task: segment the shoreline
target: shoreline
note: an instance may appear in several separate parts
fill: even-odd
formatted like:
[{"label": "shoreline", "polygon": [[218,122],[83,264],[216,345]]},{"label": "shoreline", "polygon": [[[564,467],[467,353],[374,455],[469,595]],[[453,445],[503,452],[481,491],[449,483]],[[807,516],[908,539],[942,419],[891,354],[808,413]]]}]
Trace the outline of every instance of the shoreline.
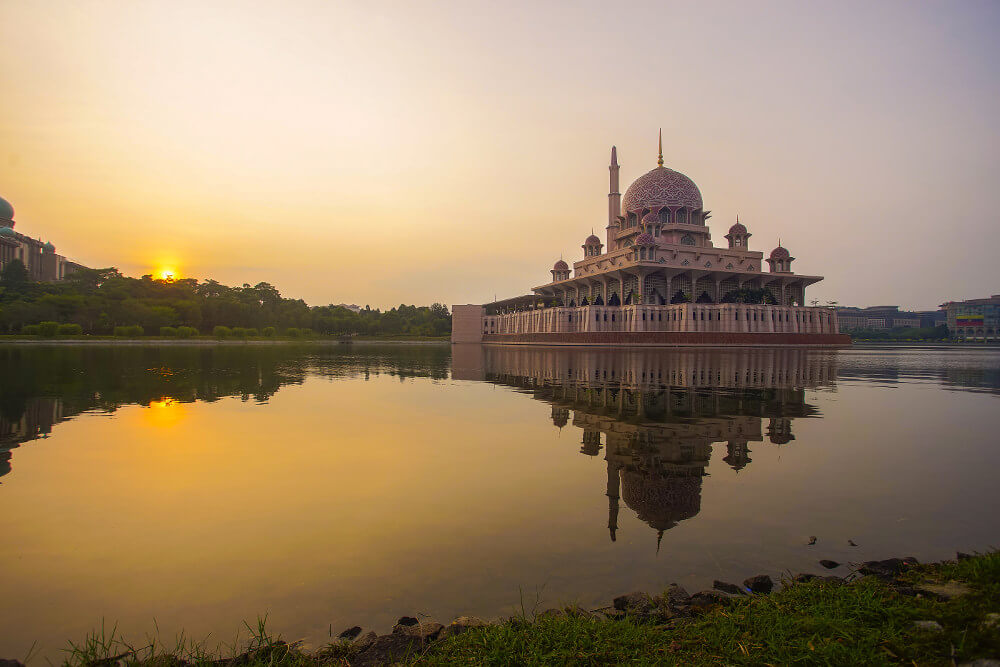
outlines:
[{"label": "shoreline", "polygon": [[[137,649],[124,638],[98,630],[68,650],[67,665],[130,665],[182,667],[186,665],[321,667],[396,664],[608,664],[626,662],[669,664],[928,664],[991,665],[972,661],[1000,658],[1000,552],[971,555],[958,553],[956,559],[921,565],[911,557],[854,563],[846,577],[799,574],[775,584],[766,574],[749,577],[740,585],[715,580],[713,589],[690,593],[674,583],[659,595],[637,591],[616,597],[611,605],[592,610],[570,607],[532,611],[490,622],[463,615],[447,625],[415,616],[401,616],[390,633],[380,635],[357,626],[346,629],[320,648],[310,649],[268,634],[264,619],[246,626],[251,636],[244,645],[228,647],[227,655],[212,655],[196,642],[177,645],[146,641]],[[19,661],[0,660],[2,667],[23,667]]]},{"label": "shoreline", "polygon": [[87,339],[71,338],[61,339],[57,338],[47,339],[7,338],[0,337],[0,345],[49,346],[71,346],[75,345],[88,346],[100,345],[113,346],[266,346],[281,345],[332,346],[373,345],[451,345],[449,340],[393,339],[370,339],[343,341],[332,339],[283,339],[273,340],[193,339],[172,339],[168,338],[126,339],[103,338]]}]

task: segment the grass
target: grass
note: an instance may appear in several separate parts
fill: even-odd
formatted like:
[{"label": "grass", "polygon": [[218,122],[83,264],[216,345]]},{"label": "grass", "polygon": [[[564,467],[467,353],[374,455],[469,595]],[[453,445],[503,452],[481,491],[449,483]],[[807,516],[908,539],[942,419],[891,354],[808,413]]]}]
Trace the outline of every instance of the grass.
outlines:
[{"label": "grass", "polygon": [[[986,656],[1000,657],[1000,627],[984,627],[985,614],[1000,611],[1000,554],[993,553],[960,562],[919,567],[904,576],[909,583],[959,581],[968,584],[971,593],[945,602],[904,595],[878,579],[867,577],[846,585],[818,580],[792,585],[771,595],[746,598],[699,617],[675,623],[672,627],[638,624],[628,620],[596,621],[583,617],[542,618],[531,624],[515,620],[441,641],[419,660],[420,664],[547,664],[560,663],[595,664],[792,664],[819,665],[864,664],[944,664]],[[914,620],[935,620],[943,626],[943,633],[914,628]]]},{"label": "grass", "polygon": [[[986,614],[1000,612],[1000,553],[990,553],[966,560],[916,567],[891,585],[869,576],[846,584],[819,580],[790,585],[771,595],[742,598],[696,617],[673,619],[659,625],[632,619],[598,620],[588,614],[522,616],[435,642],[423,651],[404,660],[409,665],[481,664],[497,665],[580,664],[726,664],[731,665],[792,664],[810,665],[883,664],[950,665],[983,657],[1000,657],[1000,625],[987,626]],[[136,648],[102,629],[68,651],[67,665],[178,665],[180,660],[203,665],[213,660],[203,644],[189,642],[182,637],[167,647],[149,639]],[[345,665],[354,657],[350,644],[336,642],[310,654],[270,636],[262,619],[255,627],[247,626],[249,640],[216,655],[232,656],[220,664],[277,667]],[[946,600],[905,594],[906,587],[958,581],[968,586],[969,593]],[[940,631],[922,630],[913,625],[918,620],[934,620],[944,628]]]}]

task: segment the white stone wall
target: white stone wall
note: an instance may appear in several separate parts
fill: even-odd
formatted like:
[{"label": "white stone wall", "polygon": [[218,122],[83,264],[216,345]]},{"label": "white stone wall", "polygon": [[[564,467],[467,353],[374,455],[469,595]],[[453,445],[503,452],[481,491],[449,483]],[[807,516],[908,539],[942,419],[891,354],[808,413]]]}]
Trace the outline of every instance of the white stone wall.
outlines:
[{"label": "white stone wall", "polygon": [[507,313],[482,318],[482,332],[505,334],[585,332],[743,332],[766,333],[814,333],[831,334],[840,333],[835,311],[829,308],[734,304],[679,304],[661,306],[647,305],[558,307]]}]

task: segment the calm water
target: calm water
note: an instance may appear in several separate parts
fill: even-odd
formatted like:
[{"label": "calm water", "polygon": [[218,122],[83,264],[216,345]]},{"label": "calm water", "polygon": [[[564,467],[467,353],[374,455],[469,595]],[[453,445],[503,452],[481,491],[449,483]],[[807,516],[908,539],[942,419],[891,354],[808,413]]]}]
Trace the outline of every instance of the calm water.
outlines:
[{"label": "calm water", "polygon": [[820,570],[821,557],[843,562],[904,555],[933,560],[1000,544],[1000,445],[1000,350],[954,349],[631,351],[474,347],[420,346],[101,348],[4,346],[0,359],[0,657],[23,657],[34,642],[47,658],[105,620],[137,638],[157,626],[166,638],[183,626],[191,635],[229,642],[242,621],[268,612],[272,629],[316,645],[353,623],[384,631],[402,614],[425,613],[443,622],[463,613],[496,618],[540,597],[541,608],[571,602],[595,607],[633,589],[655,590],[673,581],[697,591],[717,578],[738,581],[754,574]]}]

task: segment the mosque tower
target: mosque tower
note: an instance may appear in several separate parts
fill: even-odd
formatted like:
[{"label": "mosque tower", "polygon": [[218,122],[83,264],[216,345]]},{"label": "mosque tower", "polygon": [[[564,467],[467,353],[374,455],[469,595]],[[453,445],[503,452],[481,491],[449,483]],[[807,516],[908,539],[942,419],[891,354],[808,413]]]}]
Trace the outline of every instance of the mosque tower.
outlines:
[{"label": "mosque tower", "polygon": [[614,251],[617,247],[615,240],[616,233],[619,228],[619,219],[621,215],[621,196],[619,184],[619,165],[617,159],[616,146],[612,146],[610,168],[610,184],[608,224],[606,230],[606,246],[608,252]]}]

